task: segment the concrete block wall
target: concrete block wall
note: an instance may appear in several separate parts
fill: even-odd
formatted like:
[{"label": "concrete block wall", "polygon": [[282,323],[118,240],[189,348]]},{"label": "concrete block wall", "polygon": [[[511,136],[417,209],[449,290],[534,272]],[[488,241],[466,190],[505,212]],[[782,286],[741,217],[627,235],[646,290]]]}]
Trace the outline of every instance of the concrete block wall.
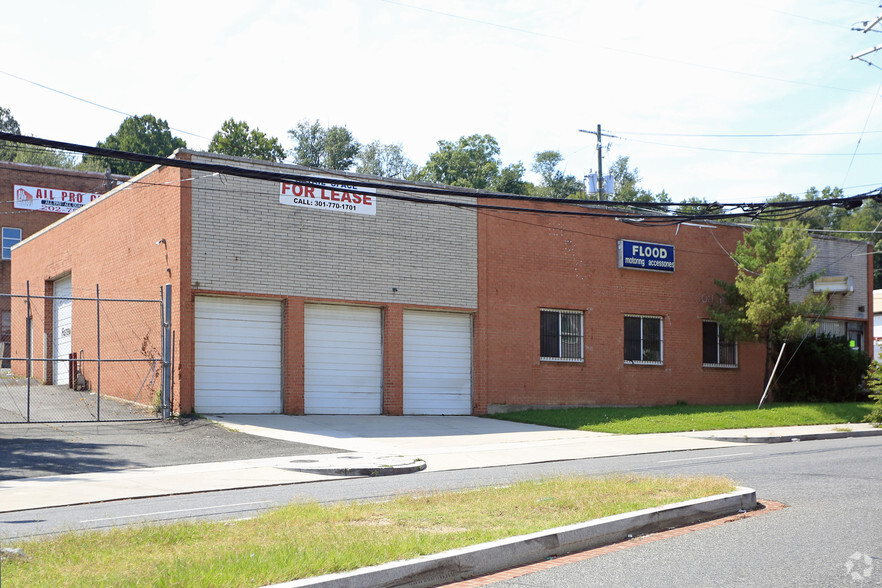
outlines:
[{"label": "concrete block wall", "polygon": [[[818,273],[824,276],[849,276],[853,278],[855,293],[850,295],[834,294],[830,296],[826,317],[859,321],[867,321],[872,315],[872,278],[868,271],[868,254],[872,250],[866,242],[826,237],[813,237],[816,254],[809,268],[808,273]],[[791,291],[791,299],[800,300],[812,291],[812,283],[802,288],[797,288]]]},{"label": "concrete block wall", "polygon": [[[477,221],[475,211],[445,206],[397,201],[377,195],[377,216],[304,208],[279,204],[280,183],[220,176],[199,177],[198,171],[193,182],[193,255],[192,286],[196,291],[233,292],[389,303],[476,308],[477,302]],[[309,169],[201,153],[190,153],[194,161],[227,164],[276,172],[303,173]],[[344,178],[355,182],[359,176],[349,174]]]}]

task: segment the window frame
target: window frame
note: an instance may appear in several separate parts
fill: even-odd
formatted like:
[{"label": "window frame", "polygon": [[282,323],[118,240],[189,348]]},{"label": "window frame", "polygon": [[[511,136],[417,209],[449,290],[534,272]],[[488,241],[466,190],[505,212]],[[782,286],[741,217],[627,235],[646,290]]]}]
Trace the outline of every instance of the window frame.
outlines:
[{"label": "window frame", "polygon": [[[540,361],[572,363],[579,363],[584,362],[584,311],[572,310],[540,308]],[[557,356],[547,355],[543,355],[543,337],[551,336],[543,332],[544,324],[543,317],[551,313],[557,314]],[[578,333],[564,333],[562,317],[565,315],[578,316]],[[564,337],[578,337],[578,357],[563,357],[564,350],[572,347],[572,344],[565,344]]]},{"label": "window frame", "polygon": [[[2,232],[0,232],[0,245],[2,245],[2,251],[0,251],[0,259],[5,260],[11,260],[11,247],[22,241],[22,229],[15,227],[2,227]],[[17,240],[8,244],[6,243],[16,238],[7,235],[7,231],[17,231],[18,235]]]},{"label": "window frame", "polygon": [[[623,347],[624,363],[635,365],[664,365],[664,317],[656,315],[625,314],[623,324],[624,329],[623,334]],[[647,341],[644,331],[645,320],[651,319],[658,322],[658,359],[642,359],[651,350],[646,348],[645,342]],[[628,359],[629,344],[627,323],[629,319],[640,319],[639,352],[641,359]]]},{"label": "window frame", "polygon": [[[737,341],[728,341],[721,335],[719,322],[708,319],[702,320],[702,367],[732,369],[738,367],[738,346]],[[705,339],[705,325],[716,324],[715,338],[716,362],[706,362],[705,351],[706,346]],[[734,356],[734,363],[723,363],[720,360],[723,355],[721,345],[731,345]]]}]

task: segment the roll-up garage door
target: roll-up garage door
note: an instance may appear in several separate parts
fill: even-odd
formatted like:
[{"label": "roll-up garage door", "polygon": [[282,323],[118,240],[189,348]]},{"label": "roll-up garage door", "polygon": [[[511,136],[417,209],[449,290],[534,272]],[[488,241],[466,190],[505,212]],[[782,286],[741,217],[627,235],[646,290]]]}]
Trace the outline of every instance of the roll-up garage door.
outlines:
[{"label": "roll-up garage door", "polygon": [[55,280],[53,288],[53,357],[63,360],[54,362],[53,383],[57,385],[67,385],[69,380],[69,362],[68,358],[72,347],[72,299],[72,285],[71,276]]},{"label": "roll-up garage door", "polygon": [[471,415],[472,381],[471,316],[464,314],[418,311],[405,311],[404,316],[404,389],[403,414],[446,415]]},{"label": "roll-up garage door", "polygon": [[274,300],[210,297],[196,297],[195,304],[195,410],[201,413],[280,413],[282,408],[282,303]]},{"label": "roll-up garage door", "polygon": [[375,308],[328,305],[305,305],[305,386],[304,409],[307,414],[382,414],[382,330],[381,311]]}]

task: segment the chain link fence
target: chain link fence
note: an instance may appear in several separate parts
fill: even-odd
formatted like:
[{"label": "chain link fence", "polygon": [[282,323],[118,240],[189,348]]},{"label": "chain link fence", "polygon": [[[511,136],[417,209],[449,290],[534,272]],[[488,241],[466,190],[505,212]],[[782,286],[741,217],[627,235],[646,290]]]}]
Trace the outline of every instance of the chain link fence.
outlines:
[{"label": "chain link fence", "polygon": [[[0,346],[0,423],[26,423],[151,420],[167,416],[171,403],[171,389],[162,394],[164,369],[169,370],[171,363],[162,353],[172,348],[164,343],[170,332],[168,322],[163,317],[170,307],[160,299],[101,298],[97,285],[91,296],[84,296],[82,292],[59,291],[50,296],[32,295],[29,283],[24,294],[0,294],[1,327]],[[171,294],[169,286],[162,297]]]}]

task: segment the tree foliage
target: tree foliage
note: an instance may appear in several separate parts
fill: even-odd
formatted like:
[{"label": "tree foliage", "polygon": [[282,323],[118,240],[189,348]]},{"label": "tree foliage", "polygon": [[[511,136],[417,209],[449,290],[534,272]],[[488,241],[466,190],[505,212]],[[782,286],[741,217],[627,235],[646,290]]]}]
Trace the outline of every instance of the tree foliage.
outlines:
[{"label": "tree foliage", "polygon": [[312,122],[300,121],[296,127],[287,131],[295,146],[290,152],[296,164],[337,170],[349,170],[354,166],[361,149],[360,144],[345,126],[333,126],[325,129],[319,120]]},{"label": "tree foliage", "polygon": [[811,318],[821,315],[825,306],[825,297],[819,293],[808,294],[803,300],[790,300],[790,293],[793,288],[804,286],[817,276],[808,273],[808,268],[816,253],[811,238],[802,224],[791,222],[784,226],[760,223],[747,233],[732,256],[738,270],[734,283],[714,280],[722,292],[721,302],[709,307],[709,316],[720,324],[725,337],[730,340],[756,340],[765,342],[767,374],[775,345],[783,341],[800,338],[814,331],[814,325]]},{"label": "tree foliage", "polygon": [[[98,142],[97,146],[103,148],[162,157],[170,156],[177,148],[186,148],[186,142],[182,139],[172,135],[167,122],[152,115],[148,114],[141,116],[134,116],[126,118],[115,133],[111,134],[102,142]],[[87,155],[83,159],[87,166],[93,160],[98,159],[114,173],[133,176],[149,168],[150,164],[133,161],[103,158]]]},{"label": "tree foliage", "polygon": [[[93,171],[89,167],[84,165],[78,156],[62,151],[34,145],[19,144],[7,141],[0,141],[0,161],[8,161],[48,167],[65,168],[75,168]],[[21,134],[21,129],[19,123],[12,115],[10,110],[0,106],[0,131],[13,134]],[[103,165],[100,171],[104,171]]]},{"label": "tree foliage", "polygon": [[469,136],[462,136],[456,141],[441,140],[437,142],[438,149],[430,155],[426,165],[419,171],[419,179],[445,185],[497,191],[525,190],[513,193],[525,194],[526,186],[522,179],[524,168],[520,162],[504,167],[499,156],[500,148],[495,138],[488,134],[476,134]]},{"label": "tree foliage", "polygon": [[412,179],[418,171],[418,166],[404,155],[403,149],[400,144],[383,144],[379,141],[374,141],[363,146],[358,156],[356,171],[365,174],[389,178]]},{"label": "tree foliage", "polygon": [[584,184],[578,180],[575,176],[566,174],[557,168],[565,160],[559,151],[547,150],[535,154],[532,170],[540,175],[543,183],[536,189],[536,194],[542,197],[557,198],[584,197]]},{"label": "tree foliage", "polygon": [[850,348],[846,338],[824,335],[807,337],[799,346],[793,345],[786,348],[782,357],[782,366],[786,366],[780,373],[775,385],[775,400],[779,402],[851,402],[866,399],[866,393],[862,385],[870,360],[867,354]]},{"label": "tree foliage", "polygon": [[268,136],[257,128],[251,129],[245,121],[236,121],[231,118],[224,122],[220,130],[215,133],[208,147],[208,152],[219,153],[229,155],[278,162],[284,161],[285,151],[277,138]]}]

